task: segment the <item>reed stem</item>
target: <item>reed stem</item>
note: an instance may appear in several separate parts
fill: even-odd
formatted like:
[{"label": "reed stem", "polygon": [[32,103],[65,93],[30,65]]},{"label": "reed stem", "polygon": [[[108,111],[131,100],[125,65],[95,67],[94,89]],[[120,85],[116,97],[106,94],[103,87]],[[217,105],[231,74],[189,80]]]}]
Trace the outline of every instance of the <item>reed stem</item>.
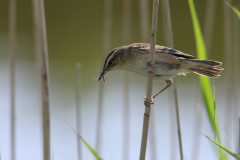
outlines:
[{"label": "reed stem", "polygon": [[16,49],[16,0],[10,0],[9,3],[9,48],[10,66],[10,92],[11,98],[10,102],[11,110],[11,157],[12,155],[11,160],[15,160],[15,62],[17,50]]},{"label": "reed stem", "polygon": [[[175,106],[176,112],[177,128],[178,137],[179,145],[180,155],[180,159],[183,160],[183,153],[182,142],[181,133],[180,120],[179,109],[177,93],[176,79],[174,77],[173,79],[174,94]],[[169,44],[172,49],[173,47],[173,39],[172,34],[171,19],[169,6],[169,2],[170,1],[166,0],[166,8],[167,22],[168,26],[169,40]]]},{"label": "reed stem", "polygon": [[[233,83],[232,70],[233,70],[232,63],[233,65],[232,56],[232,30],[231,32],[232,26],[231,28],[232,21],[231,10],[225,3],[221,3],[223,4],[223,19],[224,43],[224,52],[225,62],[225,66],[224,71],[225,69],[224,83],[226,88],[225,89],[226,95],[226,99],[225,118],[225,130],[226,134],[228,137],[232,137],[232,120],[231,120],[233,108],[232,103],[232,97],[233,93],[232,92],[233,88],[232,81]],[[225,142],[226,146],[229,147],[230,147],[228,142],[226,140]],[[230,3],[231,3],[231,0],[225,0]]]},{"label": "reed stem", "polygon": [[212,36],[214,20],[215,6],[215,1],[217,0],[211,0],[207,1],[207,2],[205,18],[204,33],[204,41],[206,46],[207,54],[208,56],[211,50],[212,38],[214,36]]},{"label": "reed stem", "polygon": [[240,155],[240,119],[239,117],[238,126],[238,155]]},{"label": "reed stem", "polygon": [[[76,66],[77,83],[76,92],[76,116],[77,132],[80,136],[81,134],[81,64],[79,63],[77,63]],[[78,149],[77,147],[78,153],[78,160],[79,160],[83,159],[81,157],[81,139],[77,138],[77,143]]]},{"label": "reed stem", "polygon": [[[240,40],[240,25],[239,18],[233,11],[232,15],[233,19],[232,31],[233,35],[233,87],[233,96],[234,94],[233,100],[234,104],[232,105],[234,106],[233,109],[233,126],[237,126],[240,125],[240,124],[238,124],[240,119],[239,118],[239,111],[240,111],[238,106],[240,102],[239,100],[240,92],[239,83],[240,79],[239,74],[239,67],[240,69],[239,61],[240,55],[239,57],[240,47],[239,48]],[[235,127],[233,127],[234,131],[233,133],[235,134],[232,136],[237,138],[233,139],[232,143],[237,146],[237,152],[235,153],[240,153],[239,147],[240,149],[240,140],[238,140],[239,142],[235,139],[237,139],[240,138],[240,135],[239,128]],[[238,9],[239,11],[239,7],[235,7]],[[234,135],[237,133],[237,136]],[[235,142],[236,142],[238,143],[236,144]]]},{"label": "reed stem", "polygon": [[49,91],[49,77],[48,56],[47,44],[46,23],[45,18],[44,1],[42,0],[33,0],[34,20],[35,18],[34,23],[36,43],[37,56],[39,64],[40,69],[41,85],[42,105],[42,115],[43,135],[43,155],[44,160],[50,160],[50,112]]},{"label": "reed stem", "polygon": [[[130,126],[129,124],[130,120],[130,116],[129,109],[130,111],[129,98],[129,75],[128,71],[124,71],[124,89],[123,94],[124,92],[123,98],[124,96],[123,103],[124,101],[123,114],[123,154],[123,158],[124,160],[128,160],[129,158],[129,143],[130,137],[129,132],[130,134]],[[125,45],[131,43],[131,0],[124,0],[123,3],[123,26],[123,45]]]},{"label": "reed stem", "polygon": [[[104,19],[103,30],[104,28],[103,35],[103,48],[102,63],[104,63],[106,53],[107,53],[110,47],[111,37],[112,16],[112,0],[105,0],[104,3]],[[102,121],[103,107],[104,91],[104,87],[103,83],[100,83],[99,93],[98,102],[97,122],[96,137],[96,145],[95,143],[96,150],[99,154],[100,151],[101,143],[101,138],[102,130],[101,132],[102,126]]]},{"label": "reed stem", "polygon": [[149,36],[148,38],[149,34],[149,5],[148,0],[140,0],[139,10],[140,14],[139,12],[140,16],[140,20],[141,26],[140,24],[141,30],[141,38],[142,42],[147,43],[149,43]]},{"label": "reed stem", "polygon": [[[142,136],[140,154],[140,160],[145,160],[147,146],[147,142],[149,125],[149,121],[151,106],[152,85],[153,83],[153,67],[149,67],[148,74],[147,83],[147,87],[145,105],[145,109],[143,125]],[[157,24],[158,10],[159,0],[153,0],[153,4],[152,21],[152,28],[150,38],[150,53],[148,62],[149,62],[151,66],[154,66],[155,64],[155,50],[156,42]]]}]

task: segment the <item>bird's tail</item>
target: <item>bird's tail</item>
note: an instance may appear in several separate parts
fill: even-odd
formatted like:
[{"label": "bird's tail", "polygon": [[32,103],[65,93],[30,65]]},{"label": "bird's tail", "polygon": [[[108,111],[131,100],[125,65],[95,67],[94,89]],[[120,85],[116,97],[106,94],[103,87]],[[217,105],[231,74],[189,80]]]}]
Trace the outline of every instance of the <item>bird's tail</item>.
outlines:
[{"label": "bird's tail", "polygon": [[193,72],[197,74],[198,74],[212,78],[216,78],[220,76],[219,73],[221,73],[221,71],[225,69],[218,67],[222,65],[222,62],[215,61],[211,60],[207,60],[191,59],[187,59],[189,60],[184,60],[182,67],[184,68],[182,69],[189,72]]},{"label": "bird's tail", "polygon": [[222,62],[215,61],[211,60],[201,60],[195,59],[191,59],[188,61],[195,62],[196,66],[192,68],[190,68],[188,69],[192,71],[197,74],[198,74],[212,78],[217,78],[221,75],[218,74],[221,73],[222,69],[223,71],[224,69],[220,67],[218,67],[222,65]]}]

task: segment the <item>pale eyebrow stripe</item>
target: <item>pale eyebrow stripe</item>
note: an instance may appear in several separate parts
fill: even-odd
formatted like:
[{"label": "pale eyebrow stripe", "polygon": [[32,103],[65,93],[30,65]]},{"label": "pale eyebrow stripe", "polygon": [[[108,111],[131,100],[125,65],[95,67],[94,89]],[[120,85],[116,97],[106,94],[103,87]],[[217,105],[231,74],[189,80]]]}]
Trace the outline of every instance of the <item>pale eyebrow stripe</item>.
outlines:
[{"label": "pale eyebrow stripe", "polygon": [[112,60],[113,55],[115,55],[115,53],[113,53],[117,50],[115,49],[109,53],[105,61],[103,69],[104,69],[107,64],[108,63],[111,58]]}]

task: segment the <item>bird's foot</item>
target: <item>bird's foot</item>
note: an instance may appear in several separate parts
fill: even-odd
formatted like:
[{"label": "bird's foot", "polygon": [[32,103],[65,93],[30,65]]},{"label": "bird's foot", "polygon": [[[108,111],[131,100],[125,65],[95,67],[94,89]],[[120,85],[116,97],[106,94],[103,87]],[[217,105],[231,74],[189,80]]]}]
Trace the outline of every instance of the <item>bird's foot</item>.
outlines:
[{"label": "bird's foot", "polygon": [[150,63],[153,61],[147,61],[147,66],[152,68],[152,70],[155,66],[155,65]]},{"label": "bird's foot", "polygon": [[150,103],[146,97],[144,97],[145,101],[144,99],[144,105],[147,106],[151,106],[149,105],[154,104],[153,99],[153,98],[152,96]]}]

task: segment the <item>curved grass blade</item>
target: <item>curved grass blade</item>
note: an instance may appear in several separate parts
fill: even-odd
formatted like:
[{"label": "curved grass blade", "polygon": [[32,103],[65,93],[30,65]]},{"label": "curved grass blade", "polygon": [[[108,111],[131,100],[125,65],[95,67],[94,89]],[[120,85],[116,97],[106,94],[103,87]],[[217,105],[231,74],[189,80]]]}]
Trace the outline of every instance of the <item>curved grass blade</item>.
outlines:
[{"label": "curved grass blade", "polygon": [[[207,111],[208,115],[212,128],[213,132],[216,132],[218,142],[221,143],[220,136],[219,127],[218,123],[217,114],[215,114],[214,106],[214,102],[211,89],[211,85],[208,77],[200,76],[200,81],[201,89],[203,97]],[[196,44],[198,57],[200,59],[206,60],[206,51],[204,42],[200,27],[194,4],[193,0],[188,0],[191,14],[193,25],[195,37]],[[219,148],[219,149],[221,160],[226,160],[227,158],[224,152]]]},{"label": "curved grass blade", "polygon": [[226,148],[217,142],[213,140],[212,139],[201,132],[194,127],[192,126],[188,123],[189,125],[201,134],[203,135],[217,145],[224,150],[237,159],[240,160],[240,156],[236,154],[230,150]]},{"label": "curved grass blade", "polygon": [[220,144],[213,140],[209,137],[203,134],[203,135],[214,143],[227,152],[235,158],[239,160],[240,160],[240,156],[236,154],[230,150],[226,148]]},{"label": "curved grass blade", "polygon": [[225,4],[230,7],[233,11],[234,13],[235,11],[235,13],[239,18],[240,20],[240,11],[234,7],[229,3],[225,1],[224,2]]},{"label": "curved grass blade", "polygon": [[81,139],[84,144],[95,157],[96,158],[98,159],[96,160],[103,160],[97,153],[93,148],[92,150],[92,147],[83,139],[71,125],[61,116],[62,118],[65,122],[66,124],[67,122],[67,124],[77,136],[77,137]]}]

